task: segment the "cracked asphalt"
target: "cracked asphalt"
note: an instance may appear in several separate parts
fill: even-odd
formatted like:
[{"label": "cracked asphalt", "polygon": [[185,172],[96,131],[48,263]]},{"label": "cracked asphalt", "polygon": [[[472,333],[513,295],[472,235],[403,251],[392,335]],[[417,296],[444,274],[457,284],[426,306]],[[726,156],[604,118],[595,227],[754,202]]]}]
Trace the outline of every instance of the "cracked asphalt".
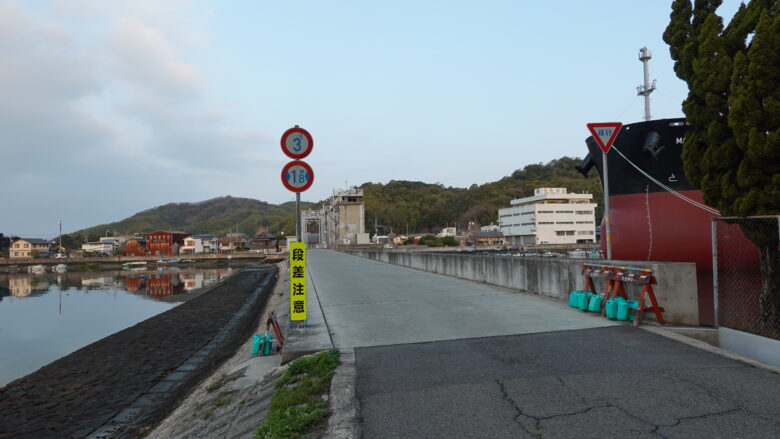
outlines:
[{"label": "cracked asphalt", "polygon": [[359,348],[355,349],[357,376],[357,393],[361,408],[361,423],[364,438],[697,438],[780,438],[780,377],[776,374],[629,326],[600,328]]}]

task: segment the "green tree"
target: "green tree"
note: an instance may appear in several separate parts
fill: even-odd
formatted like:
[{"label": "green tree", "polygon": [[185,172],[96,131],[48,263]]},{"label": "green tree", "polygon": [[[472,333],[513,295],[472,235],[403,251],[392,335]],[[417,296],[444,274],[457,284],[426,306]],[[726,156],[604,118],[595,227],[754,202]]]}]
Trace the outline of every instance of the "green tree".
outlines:
[{"label": "green tree", "polygon": [[[748,216],[780,213],[780,71],[780,18],[778,0],[756,0],[742,5],[726,27],[716,12],[721,0],[696,0],[692,7],[689,0],[675,0],[664,37],[675,63],[675,73],[688,84],[689,93],[683,104],[683,110],[693,129],[686,138],[683,150],[683,160],[687,176],[701,187],[706,202],[718,208],[722,216]],[[761,296],[762,324],[773,329],[780,329],[780,253],[777,227],[762,227],[755,222],[741,225],[745,234],[759,247],[764,290]]]}]

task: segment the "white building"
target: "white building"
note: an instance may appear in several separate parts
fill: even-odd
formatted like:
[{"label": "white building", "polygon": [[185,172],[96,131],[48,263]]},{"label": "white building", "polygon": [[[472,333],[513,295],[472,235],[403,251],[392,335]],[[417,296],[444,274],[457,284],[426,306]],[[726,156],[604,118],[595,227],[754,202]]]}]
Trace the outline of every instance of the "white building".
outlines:
[{"label": "white building", "polygon": [[457,231],[456,227],[445,227],[435,236],[440,237],[445,237],[449,236],[451,237],[455,237],[457,233]]},{"label": "white building", "polygon": [[501,229],[499,225],[493,224],[491,223],[490,225],[482,226],[480,229],[481,232],[490,232],[501,231]]},{"label": "white building", "polygon": [[592,194],[568,194],[566,188],[537,188],[534,192],[534,196],[511,200],[511,207],[499,210],[499,225],[501,231],[512,246],[519,246],[545,244],[564,244],[587,243],[595,242],[595,210],[596,204],[592,202]]},{"label": "white building", "polygon": [[180,253],[193,254],[210,253],[214,253],[217,247],[216,238],[212,235],[193,235],[185,238],[183,246],[180,249]]},{"label": "white building", "polygon": [[107,256],[113,256],[115,248],[113,241],[109,242],[89,242],[82,244],[81,249],[85,252],[100,254]]}]

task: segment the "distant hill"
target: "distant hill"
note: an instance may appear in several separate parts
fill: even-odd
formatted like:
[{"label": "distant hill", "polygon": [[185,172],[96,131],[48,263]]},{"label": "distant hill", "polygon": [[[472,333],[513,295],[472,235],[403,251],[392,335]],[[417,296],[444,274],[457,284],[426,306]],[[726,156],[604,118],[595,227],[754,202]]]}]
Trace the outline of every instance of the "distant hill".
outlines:
[{"label": "distant hill", "polygon": [[[294,234],[295,210],[295,202],[290,202],[276,205],[254,199],[227,196],[194,203],[171,203],[143,211],[117,222],[99,225],[74,232],[69,235],[77,244],[87,240],[96,240],[100,236],[105,236],[107,231],[118,234],[129,233],[146,233],[157,230],[174,230],[197,234],[211,233],[221,235],[231,232],[241,232],[251,236],[261,228],[266,228],[273,233],[283,230]],[[302,202],[302,207],[311,208],[314,203]]]},{"label": "distant hill", "polygon": [[534,189],[540,187],[565,187],[571,192],[585,192],[592,193],[597,204],[596,215],[597,220],[601,217],[603,200],[600,182],[594,171],[586,179],[574,168],[581,162],[579,158],[563,157],[544,164],[531,164],[497,181],[479,185],[475,184],[468,188],[445,187],[439,184],[405,181],[391,181],[386,184],[367,183],[362,185],[366,208],[366,228],[373,234],[375,219],[381,234],[392,230],[399,233],[437,231],[448,224],[457,224],[464,227],[472,220],[484,225],[497,221],[497,209],[510,206],[511,199],[533,195]]},{"label": "distant hill", "polygon": [[[565,187],[571,192],[591,192],[597,205],[596,213],[597,223],[603,211],[601,185],[595,171],[586,179],[574,167],[580,163],[580,158],[563,157],[544,164],[531,164],[497,181],[465,188],[445,187],[440,184],[392,180],[386,184],[366,183],[359,187],[364,190],[366,230],[373,234],[375,221],[381,234],[392,230],[399,233],[437,231],[443,226],[455,224],[466,226],[472,219],[483,225],[497,221],[497,209],[509,206],[511,199],[533,195],[535,187]],[[294,201],[278,205],[252,199],[227,196],[194,203],[172,203],[146,210],[120,221],[96,226],[75,232],[63,238],[65,246],[76,247],[86,239],[96,240],[108,230],[117,234],[138,232],[145,233],[161,229],[182,231],[192,233],[209,233],[221,235],[232,231],[253,235],[263,226],[273,233],[294,234]],[[320,204],[303,202],[302,208],[311,208]]]}]

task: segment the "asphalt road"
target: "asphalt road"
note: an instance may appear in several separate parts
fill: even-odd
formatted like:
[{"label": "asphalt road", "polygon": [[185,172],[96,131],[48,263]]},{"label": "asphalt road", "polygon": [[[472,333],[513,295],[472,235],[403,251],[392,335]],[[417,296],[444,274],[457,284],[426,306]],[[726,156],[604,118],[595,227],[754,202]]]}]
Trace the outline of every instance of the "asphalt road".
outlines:
[{"label": "asphalt road", "polygon": [[357,387],[364,438],[780,438],[780,376],[629,326],[614,327],[362,348],[356,349]]}]

